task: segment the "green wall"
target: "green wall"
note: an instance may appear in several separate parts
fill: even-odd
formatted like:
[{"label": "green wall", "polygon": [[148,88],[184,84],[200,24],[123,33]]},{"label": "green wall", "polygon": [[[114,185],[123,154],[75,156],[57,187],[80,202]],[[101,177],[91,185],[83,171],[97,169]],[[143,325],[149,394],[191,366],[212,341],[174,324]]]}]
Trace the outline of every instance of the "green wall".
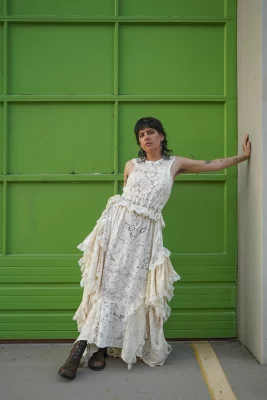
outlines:
[{"label": "green wall", "polygon": [[[93,228],[109,197],[122,191],[124,163],[138,154],[132,127],[138,118],[151,115],[162,120],[168,133],[169,145],[175,154],[197,159],[210,159],[237,154],[236,109],[236,0],[230,0],[141,0],[62,1],[48,0],[0,0],[0,339],[76,339],[76,326],[72,317],[81,299],[80,274],[77,262],[82,254],[75,248]],[[223,338],[236,336],[237,220],[237,169],[233,168],[215,173],[181,176],[176,180],[171,198],[164,211],[166,226],[164,233],[165,246],[172,252],[171,261],[183,280],[176,283],[171,317],[164,327],[167,338]]]}]

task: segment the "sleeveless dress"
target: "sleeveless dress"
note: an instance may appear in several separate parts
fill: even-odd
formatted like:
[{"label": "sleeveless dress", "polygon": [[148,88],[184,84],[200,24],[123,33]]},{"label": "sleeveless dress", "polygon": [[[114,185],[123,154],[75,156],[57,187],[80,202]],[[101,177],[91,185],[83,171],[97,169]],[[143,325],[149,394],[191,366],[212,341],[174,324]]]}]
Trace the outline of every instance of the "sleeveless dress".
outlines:
[{"label": "sleeveless dress", "polygon": [[165,227],[161,212],[171,193],[173,182],[170,170],[175,157],[168,159],[162,159],[155,161],[142,161],[138,159],[133,159],[134,168],[128,179],[122,195],[116,195],[110,198],[105,209],[93,230],[78,247],[83,253],[83,257],[79,261],[82,274],[81,285],[84,289],[81,303],[73,318],[77,323],[80,334],[76,341],[85,339],[88,343],[86,356],[87,360],[100,347],[107,347],[108,354],[115,357],[121,357],[128,365],[129,370],[139,357],[150,366],[163,365],[172,348],[164,338],[163,325],[170,315],[170,308],[168,304],[173,295],[173,283],[181,278],[174,270],[169,258],[170,252],[163,247],[162,230]]}]

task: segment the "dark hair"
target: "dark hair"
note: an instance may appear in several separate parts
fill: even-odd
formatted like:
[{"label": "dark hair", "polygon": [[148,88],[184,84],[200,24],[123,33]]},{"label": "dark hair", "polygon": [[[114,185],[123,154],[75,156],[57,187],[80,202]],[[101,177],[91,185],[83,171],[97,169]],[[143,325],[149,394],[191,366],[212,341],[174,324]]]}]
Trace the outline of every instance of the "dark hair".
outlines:
[{"label": "dark hair", "polygon": [[[162,124],[158,119],[151,117],[146,117],[139,119],[135,125],[134,130],[136,137],[137,144],[140,145],[139,141],[139,137],[138,135],[140,131],[141,130],[147,128],[155,129],[156,130],[164,136],[164,138],[162,142],[161,154],[163,158],[168,159],[170,158],[170,154],[172,153],[172,150],[168,149],[167,146],[167,135],[164,129]],[[138,157],[143,161],[145,161],[146,157],[146,153],[141,147],[138,153]]]}]

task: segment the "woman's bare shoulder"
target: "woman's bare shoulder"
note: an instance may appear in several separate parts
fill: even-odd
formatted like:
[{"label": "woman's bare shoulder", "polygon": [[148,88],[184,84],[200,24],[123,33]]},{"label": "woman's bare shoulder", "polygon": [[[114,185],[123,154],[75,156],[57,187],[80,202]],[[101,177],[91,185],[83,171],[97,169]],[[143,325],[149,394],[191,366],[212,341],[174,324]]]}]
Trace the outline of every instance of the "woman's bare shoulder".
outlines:
[{"label": "woman's bare shoulder", "polygon": [[133,167],[136,161],[136,159],[131,159],[127,161],[126,160],[125,167]]},{"label": "woman's bare shoulder", "polygon": [[126,162],[126,164],[130,165],[135,163],[137,159],[135,158],[131,159]]},{"label": "woman's bare shoulder", "polygon": [[128,160],[125,164],[125,172],[128,173],[126,172],[131,172],[134,167],[135,163],[135,159],[130,159],[132,160]]}]

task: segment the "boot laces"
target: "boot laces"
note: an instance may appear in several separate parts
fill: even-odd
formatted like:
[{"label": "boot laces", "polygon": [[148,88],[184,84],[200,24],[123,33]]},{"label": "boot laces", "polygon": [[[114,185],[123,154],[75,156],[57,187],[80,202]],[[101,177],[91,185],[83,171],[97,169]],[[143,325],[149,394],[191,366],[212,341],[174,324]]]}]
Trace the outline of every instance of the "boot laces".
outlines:
[{"label": "boot laces", "polygon": [[74,353],[70,355],[69,360],[70,361],[75,364],[79,364],[80,362],[81,357],[85,349],[86,345],[87,344],[79,343],[80,344],[76,347]]}]

